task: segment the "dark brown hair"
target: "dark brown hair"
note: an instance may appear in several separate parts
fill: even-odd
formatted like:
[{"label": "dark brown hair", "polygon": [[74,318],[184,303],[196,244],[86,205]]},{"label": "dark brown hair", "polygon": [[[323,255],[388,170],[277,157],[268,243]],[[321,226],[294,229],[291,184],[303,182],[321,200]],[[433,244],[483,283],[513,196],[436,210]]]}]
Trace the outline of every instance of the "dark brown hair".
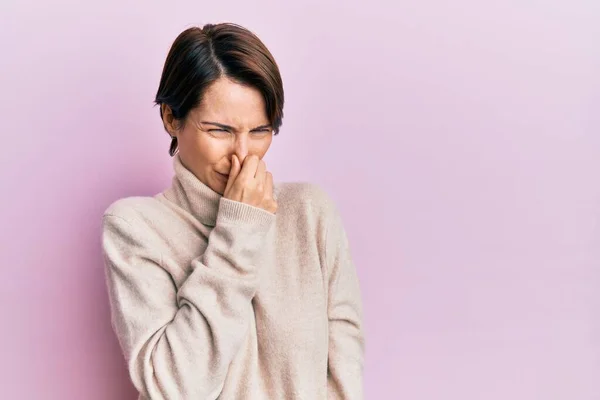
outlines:
[{"label": "dark brown hair", "polygon": [[[204,92],[216,80],[224,76],[236,82],[256,88],[262,93],[266,108],[266,113],[275,134],[279,133],[283,118],[284,93],[282,81],[278,67],[272,55],[259,38],[247,29],[235,24],[223,23],[215,25],[207,24],[203,28],[195,27],[187,29],[178,35],[171,47],[165,62],[155,102],[159,106],[163,104],[169,106],[175,119],[184,123],[189,112],[201,103]],[[170,152],[172,156],[176,150],[177,143],[173,140]],[[160,113],[162,119],[162,106]]]}]

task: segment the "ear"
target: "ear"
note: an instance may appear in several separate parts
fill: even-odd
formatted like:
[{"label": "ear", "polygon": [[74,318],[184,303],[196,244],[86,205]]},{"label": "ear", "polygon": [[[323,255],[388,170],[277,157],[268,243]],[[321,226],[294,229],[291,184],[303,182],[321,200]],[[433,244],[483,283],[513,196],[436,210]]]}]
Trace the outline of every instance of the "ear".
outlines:
[{"label": "ear", "polygon": [[179,128],[179,123],[175,118],[170,107],[164,103],[161,104],[161,108],[163,124],[165,129],[172,137],[177,135]]}]

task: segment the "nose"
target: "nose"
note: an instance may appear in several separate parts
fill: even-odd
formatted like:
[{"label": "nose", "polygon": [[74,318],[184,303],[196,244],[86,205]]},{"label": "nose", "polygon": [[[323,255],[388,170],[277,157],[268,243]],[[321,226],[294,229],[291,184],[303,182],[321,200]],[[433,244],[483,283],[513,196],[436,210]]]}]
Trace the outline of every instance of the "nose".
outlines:
[{"label": "nose", "polygon": [[244,159],[247,157],[248,153],[248,135],[242,134],[237,134],[235,139],[234,148],[234,154],[238,157],[239,161],[243,163]]}]

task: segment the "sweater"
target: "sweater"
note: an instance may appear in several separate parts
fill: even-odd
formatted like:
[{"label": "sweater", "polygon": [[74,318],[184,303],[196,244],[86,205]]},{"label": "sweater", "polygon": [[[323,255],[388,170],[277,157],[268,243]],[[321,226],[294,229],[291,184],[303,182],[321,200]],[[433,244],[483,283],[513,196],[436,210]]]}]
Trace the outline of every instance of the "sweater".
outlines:
[{"label": "sweater", "polygon": [[173,162],[175,174],[171,186],[155,196],[123,198],[110,205],[103,216],[102,242],[112,324],[125,358],[132,383],[139,392],[139,399],[253,399],[361,399],[364,350],[360,289],[341,218],[333,201],[318,185],[304,183],[275,183],[274,195],[279,207],[276,214],[225,198],[198,180],[175,155]]}]

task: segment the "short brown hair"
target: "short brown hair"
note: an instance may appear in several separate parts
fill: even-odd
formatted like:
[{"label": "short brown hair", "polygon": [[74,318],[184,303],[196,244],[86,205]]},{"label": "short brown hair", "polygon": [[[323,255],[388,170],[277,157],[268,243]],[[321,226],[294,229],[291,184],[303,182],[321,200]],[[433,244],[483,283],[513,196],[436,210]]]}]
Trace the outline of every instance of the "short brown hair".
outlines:
[{"label": "short brown hair", "polygon": [[[225,76],[236,82],[256,88],[262,93],[266,108],[266,113],[275,134],[279,133],[283,118],[284,92],[279,69],[271,53],[257,36],[246,28],[230,23],[208,24],[201,28],[197,27],[189,28],[179,34],[172,45],[165,62],[155,101],[157,105],[167,104],[172,111],[174,118],[183,122],[190,111],[201,103],[203,95],[208,86],[221,77]],[[160,113],[162,119],[162,107]]]}]

